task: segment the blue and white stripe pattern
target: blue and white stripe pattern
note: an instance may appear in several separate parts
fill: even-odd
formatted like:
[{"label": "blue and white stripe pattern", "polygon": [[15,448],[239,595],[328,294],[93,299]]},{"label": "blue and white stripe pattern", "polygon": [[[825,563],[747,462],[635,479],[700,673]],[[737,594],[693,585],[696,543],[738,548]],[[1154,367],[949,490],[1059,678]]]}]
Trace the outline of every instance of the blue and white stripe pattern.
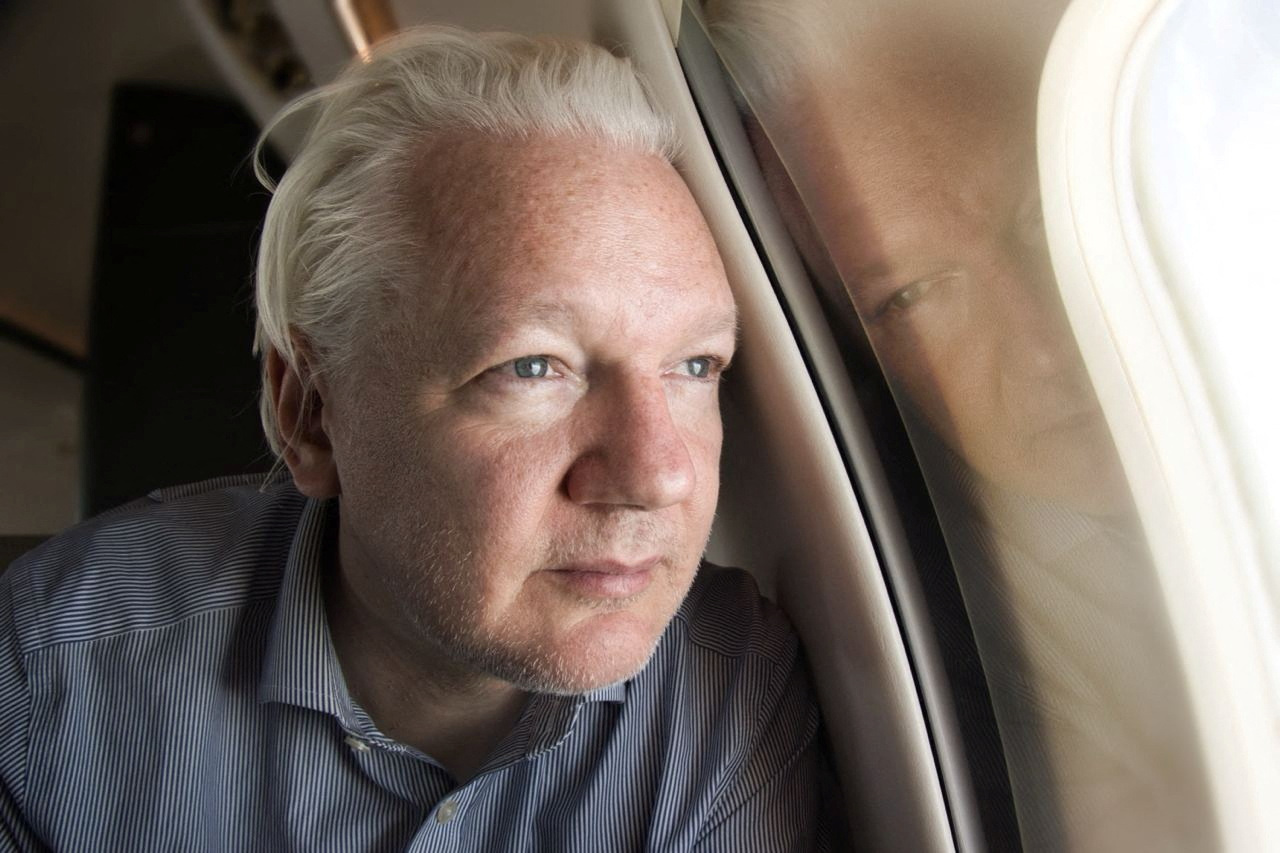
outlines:
[{"label": "blue and white stripe pattern", "polygon": [[704,569],[645,670],[629,682],[579,697],[536,696],[480,774],[461,786],[427,755],[384,737],[348,694],[329,636],[321,595],[322,553],[333,505],[304,499],[287,483],[214,482],[162,492],[79,526],[17,562],[0,580],[0,849],[110,850],[451,851],[803,850],[819,846],[817,713],[794,634],[742,572]]}]

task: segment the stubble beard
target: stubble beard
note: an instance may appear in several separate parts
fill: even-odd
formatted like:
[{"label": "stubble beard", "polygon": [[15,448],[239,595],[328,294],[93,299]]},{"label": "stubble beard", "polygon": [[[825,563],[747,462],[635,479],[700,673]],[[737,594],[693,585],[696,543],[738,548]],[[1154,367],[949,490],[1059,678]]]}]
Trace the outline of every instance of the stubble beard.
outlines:
[{"label": "stubble beard", "polygon": [[[454,673],[472,673],[476,679],[495,678],[525,691],[558,695],[575,695],[631,679],[647,665],[691,584],[707,540],[705,536],[692,566],[678,564],[678,537],[664,531],[651,519],[634,515],[605,537],[598,531],[581,531],[570,541],[553,544],[533,565],[550,566],[569,564],[578,556],[603,553],[610,546],[641,544],[665,556],[655,568],[654,584],[665,585],[665,596],[671,603],[658,631],[654,631],[643,649],[615,650],[595,648],[569,655],[557,645],[526,636],[520,620],[503,620],[494,626],[481,623],[476,616],[483,611],[483,572],[474,550],[467,544],[474,536],[450,526],[422,527],[401,543],[400,553],[418,555],[405,565],[419,565],[418,572],[397,572],[393,592],[406,620],[415,628],[420,638],[454,664]],[[633,597],[606,601],[578,598],[577,606],[604,613],[628,610],[642,597],[655,591],[651,588]]]}]

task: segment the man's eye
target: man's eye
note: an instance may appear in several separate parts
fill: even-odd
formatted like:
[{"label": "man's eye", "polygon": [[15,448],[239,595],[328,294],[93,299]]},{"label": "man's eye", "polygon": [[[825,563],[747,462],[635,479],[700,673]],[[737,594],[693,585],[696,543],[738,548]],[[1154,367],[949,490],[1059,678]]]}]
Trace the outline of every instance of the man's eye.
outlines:
[{"label": "man's eye", "polygon": [[719,360],[710,356],[702,356],[685,360],[681,365],[684,373],[692,378],[701,379],[713,378],[721,372],[721,364]]},{"label": "man's eye", "polygon": [[539,378],[544,377],[549,373],[550,367],[547,358],[540,356],[532,356],[515,359],[512,366],[516,376],[523,378]]},{"label": "man's eye", "polygon": [[519,378],[543,378],[549,375],[551,369],[549,359],[544,356],[527,356],[516,359],[509,363],[511,371]]},{"label": "man's eye", "polygon": [[933,276],[915,281],[895,291],[875,312],[872,319],[877,319],[895,313],[905,313],[928,296],[937,286],[949,283],[957,279],[961,273],[955,272],[949,272],[944,274]]}]

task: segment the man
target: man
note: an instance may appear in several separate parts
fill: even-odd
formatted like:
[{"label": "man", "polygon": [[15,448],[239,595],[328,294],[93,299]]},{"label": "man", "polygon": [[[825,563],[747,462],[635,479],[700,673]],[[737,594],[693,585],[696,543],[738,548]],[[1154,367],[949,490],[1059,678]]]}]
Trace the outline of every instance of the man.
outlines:
[{"label": "man", "polygon": [[983,663],[1008,767],[1022,841],[1026,849],[1201,849],[1212,846],[1213,828],[1190,710],[1160,594],[1118,456],[1061,303],[1041,220],[1035,144],[1039,71],[1063,3],[913,2],[879,0],[707,0],[707,12],[715,39],[752,109],[747,126],[768,183],[817,282],[834,306],[855,312],[900,404],[933,499]]},{"label": "man", "polygon": [[1084,511],[1106,513],[1128,506],[1128,495],[1107,429],[1063,310],[1049,260],[1041,221],[1035,151],[1036,91],[1045,48],[1056,19],[1052,9],[977,0],[936,4],[814,0],[714,0],[709,5],[723,46],[744,56],[738,76],[763,121],[751,130],[771,187],[794,225],[805,223],[807,207],[814,227],[796,227],[797,239],[825,286],[851,300],[880,359],[927,428],[987,481],[1011,492],[1070,504]]},{"label": "man", "polygon": [[291,477],[250,485],[211,483],[162,492],[82,526],[14,565],[0,588],[0,780],[8,847],[160,849],[798,849],[816,844],[816,716],[795,637],[741,573],[697,569],[716,505],[721,434],[716,387],[735,350],[735,308],[713,240],[670,159],[675,140],[626,62],[585,44],[428,28],[402,35],[295,108],[320,110],[305,146],[278,186],[263,232],[258,275],[259,339],[264,355],[264,424]]}]

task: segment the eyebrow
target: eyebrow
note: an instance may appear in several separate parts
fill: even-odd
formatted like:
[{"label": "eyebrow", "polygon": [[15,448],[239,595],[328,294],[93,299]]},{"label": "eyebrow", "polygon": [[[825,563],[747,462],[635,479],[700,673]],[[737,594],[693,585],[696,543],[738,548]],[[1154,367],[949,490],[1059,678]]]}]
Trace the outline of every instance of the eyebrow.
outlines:
[{"label": "eyebrow", "polygon": [[[455,346],[452,354],[437,350],[436,357],[457,358],[464,363],[478,359],[498,341],[517,332],[532,329],[561,330],[571,326],[580,319],[579,314],[568,302],[534,302],[513,311],[486,311],[484,303],[478,303],[456,321],[451,337]],[[738,310],[735,304],[730,310],[709,312],[697,321],[690,324],[687,333],[690,338],[702,339],[725,334],[733,335],[735,349],[741,336]]]},{"label": "eyebrow", "polygon": [[736,346],[741,338],[741,326],[739,313],[735,305],[730,311],[719,311],[707,315],[705,319],[692,327],[693,336],[698,338],[711,337],[723,334],[731,334]]},{"label": "eyebrow", "polygon": [[494,342],[520,330],[535,328],[555,330],[567,327],[573,323],[575,313],[565,302],[540,302],[514,309],[507,307],[517,299],[511,297],[498,302],[498,310],[483,310],[494,306],[478,303],[458,321],[458,330],[464,332],[466,340],[471,346],[464,347],[468,354],[486,349]]}]

